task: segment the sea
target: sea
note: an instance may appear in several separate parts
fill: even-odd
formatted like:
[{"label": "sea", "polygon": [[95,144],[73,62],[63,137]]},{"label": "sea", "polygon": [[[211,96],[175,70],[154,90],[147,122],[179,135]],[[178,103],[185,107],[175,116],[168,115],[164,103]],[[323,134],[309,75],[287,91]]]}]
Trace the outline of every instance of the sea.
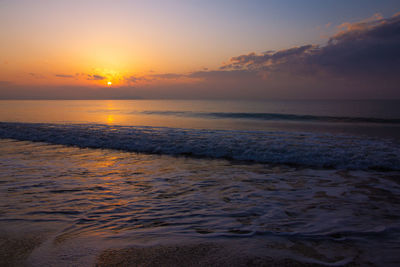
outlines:
[{"label": "sea", "polygon": [[[400,266],[400,100],[299,100],[293,101],[147,100],[1,100],[0,105],[0,244],[1,265],[54,266],[93,266],[106,252],[109,258],[129,248],[175,247],[172,253],[178,253],[183,246],[192,246],[190,251],[199,256],[199,245],[215,246],[224,248],[218,256],[211,251],[196,263],[225,263],[236,256],[238,265],[261,265],[267,262],[293,266],[366,266]],[[158,263],[163,266],[163,257]]]}]

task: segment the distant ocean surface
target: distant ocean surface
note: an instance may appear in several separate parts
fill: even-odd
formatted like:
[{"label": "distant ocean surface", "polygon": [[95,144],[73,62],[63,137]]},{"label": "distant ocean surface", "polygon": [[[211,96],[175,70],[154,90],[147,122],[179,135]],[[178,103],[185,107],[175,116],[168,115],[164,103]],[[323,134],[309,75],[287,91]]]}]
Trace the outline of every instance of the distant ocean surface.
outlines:
[{"label": "distant ocean surface", "polygon": [[[400,143],[400,100],[364,101],[211,101],[165,100],[121,100],[77,101],[0,101],[0,225],[9,232],[46,231],[46,237],[33,248],[27,260],[34,265],[46,265],[67,251],[69,256],[61,263],[66,265],[91,261],[105,245],[119,247],[130,245],[145,246],[177,242],[208,242],[232,240],[251,243],[260,250],[267,243],[281,257],[307,263],[334,265],[353,263],[361,264],[396,265],[400,262]],[[57,242],[63,249],[51,247],[48,242]]]}]

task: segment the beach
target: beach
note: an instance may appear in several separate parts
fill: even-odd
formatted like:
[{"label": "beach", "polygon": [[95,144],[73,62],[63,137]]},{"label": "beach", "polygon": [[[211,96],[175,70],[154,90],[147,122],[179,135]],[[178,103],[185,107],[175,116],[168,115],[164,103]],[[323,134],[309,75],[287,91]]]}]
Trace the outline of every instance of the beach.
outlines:
[{"label": "beach", "polygon": [[[199,118],[206,125],[216,125],[200,129],[189,126],[198,120],[199,115],[166,114],[141,114],[144,125],[122,123],[117,117],[129,113],[120,106],[131,106],[136,117],[135,102],[114,102],[111,111],[93,106],[110,105],[110,102],[49,102],[41,104],[58,106],[54,110],[70,105],[85,107],[88,111],[80,111],[81,117],[106,118],[112,113],[115,122],[102,123],[95,121],[63,121],[53,117],[30,117],[27,113],[24,120],[2,121],[0,125],[0,227],[0,266],[206,266],[395,266],[399,264],[400,224],[399,142],[395,137],[398,126],[393,118],[383,116],[370,119],[360,116],[352,118],[349,126],[343,121],[336,122],[344,115],[331,114],[328,121],[303,121],[300,116],[285,118],[268,115],[233,115],[229,118]],[[357,134],[357,129],[369,129],[361,134]],[[354,120],[362,120],[359,126],[354,126]],[[13,115],[23,117],[21,110]],[[183,125],[171,125],[172,121]]]},{"label": "beach", "polygon": [[81,0],[77,1],[47,0],[0,0],[0,267],[219,266],[371,266],[398,267],[400,261],[400,0],[375,1],[217,0],[190,1],[176,0]]}]

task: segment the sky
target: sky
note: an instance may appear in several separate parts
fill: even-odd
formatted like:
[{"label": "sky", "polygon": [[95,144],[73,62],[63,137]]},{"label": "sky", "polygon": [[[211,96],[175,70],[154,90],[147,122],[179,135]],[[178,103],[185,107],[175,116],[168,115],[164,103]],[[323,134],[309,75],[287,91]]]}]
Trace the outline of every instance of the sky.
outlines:
[{"label": "sky", "polygon": [[347,0],[271,1],[240,0],[158,0],[135,1],[111,0],[0,0],[0,99],[125,99],[148,98],[219,99],[400,99],[400,1]]}]

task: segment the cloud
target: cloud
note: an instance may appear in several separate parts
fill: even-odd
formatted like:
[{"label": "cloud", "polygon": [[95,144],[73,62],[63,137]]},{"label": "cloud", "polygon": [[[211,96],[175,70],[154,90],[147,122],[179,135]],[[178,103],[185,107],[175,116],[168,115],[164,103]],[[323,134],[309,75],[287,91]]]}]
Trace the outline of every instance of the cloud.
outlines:
[{"label": "cloud", "polygon": [[290,60],[298,59],[313,51],[316,47],[312,45],[306,45],[299,47],[295,47],[288,49],[277,51],[268,51],[260,55],[253,52],[246,55],[242,55],[230,58],[230,63],[221,66],[221,70],[232,69],[247,69],[256,70],[262,68],[269,67],[275,64],[281,64]]},{"label": "cloud", "polygon": [[76,76],[73,75],[61,74],[57,74],[54,76],[61,78],[72,78]]},{"label": "cloud", "polygon": [[246,76],[253,76],[252,72],[248,70],[215,70],[213,71],[201,71],[193,72],[187,75],[188,78],[199,79],[212,80],[216,81],[229,80],[233,78],[236,78],[232,80],[235,80],[240,77],[243,78]]},{"label": "cloud", "polygon": [[[252,53],[232,57],[228,63],[222,65],[219,71],[221,76],[227,76],[227,72],[237,73],[239,71],[246,71],[254,74],[254,79],[259,79],[258,88],[265,87],[264,91],[259,90],[261,95],[281,95],[285,97],[318,97],[323,98],[327,97],[344,98],[384,98],[391,97],[400,98],[400,42],[400,13],[385,19],[379,15],[375,15],[371,18],[355,23],[342,23],[339,32],[332,36],[326,44],[321,46],[309,44],[276,51],[268,51],[262,54]],[[208,72],[208,80],[217,75],[213,72]],[[206,78],[206,72],[201,75]],[[280,89],[281,93],[275,91]]]},{"label": "cloud", "polygon": [[30,76],[36,79],[43,79],[46,77],[44,76],[43,75],[31,72],[27,74],[31,75]]},{"label": "cloud", "polygon": [[[149,73],[145,75],[128,75],[120,79],[124,85],[119,87],[95,89],[75,87],[70,87],[71,91],[60,88],[56,90],[52,88],[24,88],[0,83],[0,98],[39,97],[74,99],[119,98],[173,98],[242,99],[311,99],[336,98],[345,99],[400,98],[400,13],[388,18],[383,18],[379,15],[354,23],[344,23],[339,25],[337,33],[330,37],[325,45],[316,45],[310,44],[273,51],[258,53],[253,52],[232,57],[218,69],[210,70],[201,68],[197,71],[189,73]],[[82,74],[78,77],[91,80],[105,80],[106,76]],[[70,75],[56,74],[57,77],[68,78]]]},{"label": "cloud", "polygon": [[172,73],[166,73],[162,74],[155,74],[149,75],[150,77],[162,79],[177,79],[181,78],[185,76],[184,74]]},{"label": "cloud", "polygon": [[325,46],[308,45],[277,51],[270,51],[263,54],[250,53],[246,55],[242,55],[231,58],[229,63],[222,66],[221,70],[230,70],[245,69],[255,71],[264,71],[270,74],[278,72],[286,72],[292,74],[310,74],[314,75],[321,72],[339,77],[350,78],[352,77],[357,79],[364,75],[373,76],[389,77],[398,74],[400,70],[400,14],[387,19],[383,19],[378,15],[373,16],[375,17],[356,23],[345,23],[340,26],[343,30],[331,37]]},{"label": "cloud", "polygon": [[125,80],[128,84],[141,82],[146,81],[150,81],[150,79],[149,79],[144,76],[140,76],[130,75],[132,76],[124,77],[123,80]]},{"label": "cloud", "polygon": [[104,76],[93,74],[95,75],[88,75],[88,80],[103,80],[107,78]]},{"label": "cloud", "polygon": [[[221,98],[289,98],[400,98],[400,34],[400,13],[384,20],[379,14],[359,22],[341,24],[340,29],[325,45],[315,45],[309,44],[276,51],[267,51],[260,54],[253,52],[233,57],[217,70],[204,70],[178,76],[198,80],[197,85],[193,85],[190,90],[195,90],[201,96],[211,96]],[[184,95],[189,93],[181,91]]]},{"label": "cloud", "polygon": [[[339,35],[342,33],[359,30],[364,30],[372,27],[378,25],[385,20],[380,13],[375,13],[372,17],[353,23],[345,22],[336,27],[339,28],[337,29],[344,30],[340,32],[335,35]],[[397,15],[396,13],[393,17],[394,17],[398,16]]]},{"label": "cloud", "polygon": [[315,54],[310,57],[306,63],[311,64],[316,64],[320,67],[328,71],[345,76],[354,75],[369,75],[386,77],[396,75],[397,77],[400,69],[400,16],[397,15],[387,19],[382,19],[377,16],[378,20],[370,20],[351,24],[347,24],[346,29],[338,33],[331,38],[327,45],[317,50]]},{"label": "cloud", "polygon": [[128,84],[134,84],[142,82],[151,83],[151,82],[167,80],[175,80],[178,82],[183,79],[188,77],[188,74],[176,73],[162,73],[160,74],[153,74],[143,75],[139,76],[135,75],[128,76],[123,78]]},{"label": "cloud", "polygon": [[328,42],[324,45],[305,44],[301,46],[275,51],[267,51],[261,54],[253,52],[232,57],[217,70],[201,70],[186,74],[175,74],[171,73],[152,75],[152,78],[163,79],[175,79],[179,81],[186,79],[194,79],[195,83],[182,86],[178,84],[171,86],[166,85],[161,89],[155,85],[147,87],[147,91],[141,93],[145,95],[158,90],[163,93],[162,97],[199,98],[227,98],[254,99],[277,98],[349,98],[354,99],[377,98],[400,98],[400,13],[389,18],[383,18],[379,15],[358,22],[341,24],[337,33],[329,38]]}]

